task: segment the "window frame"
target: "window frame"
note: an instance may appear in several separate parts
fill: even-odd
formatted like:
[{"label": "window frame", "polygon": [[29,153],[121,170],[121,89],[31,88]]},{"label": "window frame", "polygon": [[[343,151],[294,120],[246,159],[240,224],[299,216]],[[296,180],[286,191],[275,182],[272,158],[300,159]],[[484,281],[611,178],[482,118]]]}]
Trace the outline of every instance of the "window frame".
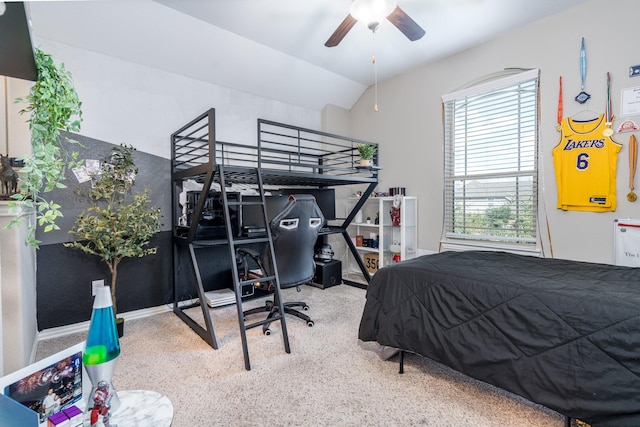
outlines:
[{"label": "window frame", "polygon": [[[481,78],[463,88],[442,96],[443,105],[444,179],[443,204],[443,234],[440,243],[449,247],[479,249],[507,250],[515,252],[541,252],[541,243],[538,220],[539,196],[539,160],[540,90],[540,72],[538,68],[528,70],[510,69]],[[502,176],[514,178],[515,183],[522,177],[531,177],[532,221],[532,237],[513,237],[493,235],[489,232],[485,234],[468,234],[453,232],[456,206],[454,199],[455,193],[455,181],[481,178],[490,179],[500,175],[495,169],[490,173],[469,172],[456,176],[454,175],[456,142],[454,129],[456,116],[454,108],[457,102],[463,102],[468,99],[500,93],[503,89],[524,84],[529,86],[532,82],[535,90],[533,123],[526,122],[533,125],[533,152],[527,159],[533,168],[525,171],[518,168],[514,171],[505,172]],[[518,123],[522,123],[520,110],[518,112]],[[523,156],[519,152],[517,160],[522,160]],[[469,158],[465,150],[464,157],[465,161]],[[488,140],[488,146],[492,140]]]}]

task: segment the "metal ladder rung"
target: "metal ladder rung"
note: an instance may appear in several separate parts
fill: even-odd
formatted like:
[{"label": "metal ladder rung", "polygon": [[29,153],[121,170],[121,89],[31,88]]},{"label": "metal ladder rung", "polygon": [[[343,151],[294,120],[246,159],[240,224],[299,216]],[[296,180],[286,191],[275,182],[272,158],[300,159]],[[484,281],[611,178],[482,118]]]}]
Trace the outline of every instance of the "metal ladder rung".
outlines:
[{"label": "metal ladder rung", "polygon": [[251,329],[256,327],[261,326],[267,323],[271,323],[275,321],[281,320],[283,317],[283,315],[275,315],[270,318],[265,319],[248,324],[245,323],[245,329]]},{"label": "metal ladder rung", "polygon": [[[261,172],[260,168],[253,169],[252,173],[255,173],[261,202],[253,202],[230,201],[227,195],[225,178],[224,165],[219,165],[219,176],[224,208],[225,223],[227,231],[227,237],[230,254],[237,310],[245,364],[245,369],[250,371],[250,366],[246,330],[252,328],[276,321],[280,321],[283,341],[286,353],[290,353],[290,349],[284,313],[284,308],[280,294],[280,280],[276,270],[273,276],[253,279],[242,281],[238,275],[236,246],[260,243],[269,243],[272,265],[275,265],[275,258],[270,230],[267,221],[267,213]],[[242,304],[242,285],[269,281],[275,282],[274,291],[274,301],[276,302],[279,314],[251,324],[246,324]],[[266,237],[252,238],[235,238],[232,232],[229,206],[248,205],[260,206],[265,224]]]},{"label": "metal ladder rung", "polygon": [[196,240],[192,242],[192,245],[197,248],[200,248],[209,247],[213,245],[221,245],[228,242],[228,240],[226,239],[218,239],[214,240]]},{"label": "metal ladder rung", "polygon": [[243,238],[235,240],[231,243],[235,246],[251,244],[256,243],[265,243],[269,242],[269,240],[266,236],[262,238]]},{"label": "metal ladder rung", "polygon": [[249,201],[229,201],[228,204],[230,206],[258,206],[263,204],[261,202]]},{"label": "metal ladder rung", "polygon": [[269,282],[270,281],[275,280],[275,276],[264,276],[266,277],[257,278],[239,282],[239,285],[242,286],[250,284],[265,282]]}]

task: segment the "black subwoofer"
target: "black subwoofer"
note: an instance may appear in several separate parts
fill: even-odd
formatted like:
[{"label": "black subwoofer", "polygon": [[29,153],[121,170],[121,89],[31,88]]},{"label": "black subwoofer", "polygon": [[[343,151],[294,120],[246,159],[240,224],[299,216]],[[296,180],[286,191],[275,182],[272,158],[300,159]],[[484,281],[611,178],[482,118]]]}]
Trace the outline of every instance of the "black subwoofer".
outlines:
[{"label": "black subwoofer", "polygon": [[341,273],[342,269],[340,260],[332,260],[327,262],[317,261],[315,262],[316,266],[312,284],[322,289],[341,284],[342,280]]}]

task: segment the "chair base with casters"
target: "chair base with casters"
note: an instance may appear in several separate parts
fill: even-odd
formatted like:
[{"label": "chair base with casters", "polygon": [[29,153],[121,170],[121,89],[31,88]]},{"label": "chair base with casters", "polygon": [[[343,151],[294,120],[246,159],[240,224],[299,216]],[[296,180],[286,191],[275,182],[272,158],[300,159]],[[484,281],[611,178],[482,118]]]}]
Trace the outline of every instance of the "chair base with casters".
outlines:
[{"label": "chair base with casters", "polygon": [[[305,321],[308,327],[314,326],[314,321],[307,315],[293,308],[294,307],[301,307],[303,311],[309,310],[309,306],[303,302],[285,302],[283,304],[285,313],[295,316]],[[269,312],[267,319],[271,319],[278,314],[278,304],[270,300],[265,302],[264,306],[254,308],[243,312],[244,316],[260,313]],[[264,335],[271,335],[270,325],[270,321],[262,326]]]},{"label": "chair base with casters", "polygon": [[[249,259],[251,259],[263,273],[265,270],[259,253],[253,250],[246,248],[239,248],[237,251],[238,269],[243,277],[258,279],[260,276],[252,272],[249,267]],[[305,321],[308,327],[314,326],[314,321],[307,315],[293,308],[298,307],[305,311],[309,310],[309,306],[305,302],[298,301],[294,302],[283,302],[284,312],[299,318]],[[272,318],[279,314],[278,303],[275,299],[266,301],[263,306],[258,307],[243,311],[243,316],[247,316],[260,313],[268,312],[267,320]],[[270,335],[271,331],[269,328],[271,322],[266,322],[262,327],[264,335]],[[270,283],[260,285],[268,290],[271,288],[272,284]],[[296,290],[300,293],[300,287],[296,285]]]}]

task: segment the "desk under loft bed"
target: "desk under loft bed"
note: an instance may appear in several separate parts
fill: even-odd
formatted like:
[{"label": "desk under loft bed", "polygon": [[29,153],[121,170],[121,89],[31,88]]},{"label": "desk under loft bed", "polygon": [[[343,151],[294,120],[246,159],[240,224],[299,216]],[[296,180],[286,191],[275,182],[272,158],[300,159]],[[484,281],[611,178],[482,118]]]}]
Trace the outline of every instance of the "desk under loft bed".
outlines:
[{"label": "desk under loft bed", "polygon": [[[211,346],[218,348],[205,296],[205,286],[200,273],[207,261],[195,255],[199,249],[228,246],[228,257],[231,267],[236,265],[235,246],[265,244],[261,238],[243,237],[233,225],[234,208],[243,203],[234,197],[235,191],[250,192],[259,196],[260,202],[252,202],[262,206],[265,225],[267,221],[264,192],[295,187],[303,193],[305,188],[332,188],[338,186],[354,185],[364,188],[361,199],[339,224],[330,224],[324,227],[321,234],[342,234],[367,283],[371,278],[346,229],[378,183],[378,167],[364,168],[357,166],[359,158],[357,146],[368,142],[337,135],[259,119],[257,123],[257,145],[251,145],[216,141],[215,109],[210,109],[182,127],[172,134],[172,216],[174,251],[174,298],[173,311]],[[225,237],[203,238],[199,231],[203,210],[211,191],[219,191],[224,209]],[[197,303],[185,305],[177,288],[181,272],[180,259],[187,259],[190,264],[197,289]],[[241,281],[235,268],[231,268],[245,359],[245,368],[250,370],[245,331],[262,323],[245,325],[242,310],[243,292],[247,282]],[[184,188],[195,183],[200,193],[190,208],[185,207]],[[184,310],[200,305],[206,326],[204,328]],[[285,325],[282,319],[284,347],[289,352]],[[354,282],[349,282],[355,286],[364,286]],[[270,232],[265,239],[270,241]]]}]

